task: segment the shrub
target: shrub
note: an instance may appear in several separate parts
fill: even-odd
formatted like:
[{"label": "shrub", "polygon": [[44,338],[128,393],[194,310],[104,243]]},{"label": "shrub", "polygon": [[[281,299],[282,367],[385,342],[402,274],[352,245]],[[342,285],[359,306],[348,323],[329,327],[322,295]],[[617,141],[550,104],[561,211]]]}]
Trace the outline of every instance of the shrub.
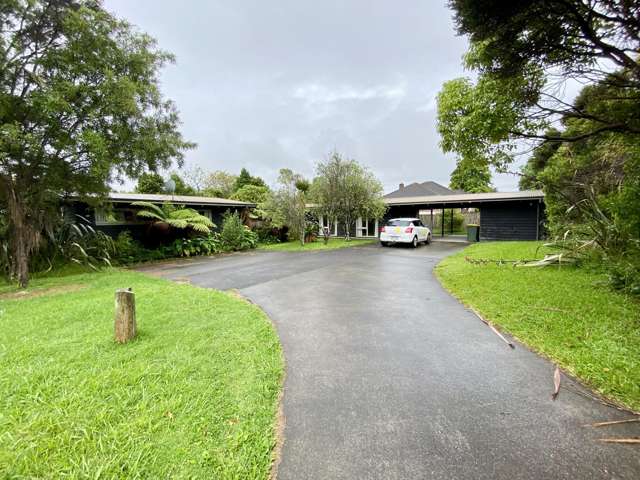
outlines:
[{"label": "shrub", "polygon": [[242,220],[237,212],[227,212],[224,216],[222,228],[220,235],[221,246],[224,250],[235,251],[248,249],[256,247],[258,238],[256,233],[252,231],[243,224]]},{"label": "shrub", "polygon": [[100,231],[96,231],[86,219],[78,214],[73,219],[63,218],[52,227],[44,231],[45,241],[38,250],[31,258],[30,267],[34,272],[51,269],[55,265],[72,262],[95,269],[100,265],[111,266],[111,258],[115,250],[114,242],[111,237]]},{"label": "shrub", "polygon": [[179,239],[175,240],[171,248],[173,254],[177,256],[189,257],[196,255],[209,255],[222,252],[222,247],[219,234],[213,233],[206,236],[198,236],[190,238]]},{"label": "shrub", "polygon": [[123,231],[118,236],[114,242],[114,248],[115,250],[114,257],[117,262],[121,264],[126,264],[139,263],[164,259],[172,255],[171,251],[165,247],[154,249],[145,248],[141,243],[132,238],[129,231]]}]

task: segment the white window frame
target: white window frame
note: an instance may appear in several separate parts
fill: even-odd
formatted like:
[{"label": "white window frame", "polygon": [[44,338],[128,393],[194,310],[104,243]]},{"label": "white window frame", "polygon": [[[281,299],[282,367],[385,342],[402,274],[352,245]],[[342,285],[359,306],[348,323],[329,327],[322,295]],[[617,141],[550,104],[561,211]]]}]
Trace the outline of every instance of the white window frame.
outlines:
[{"label": "white window frame", "polygon": [[[319,225],[319,235],[324,235],[324,231],[323,231],[325,226],[328,226],[328,222],[325,222],[325,216],[321,215],[319,217],[318,215]],[[330,233],[330,236],[337,236],[337,221],[334,221],[334,229],[333,233]]]},{"label": "white window frame", "polygon": [[374,238],[378,236],[378,221],[376,218],[374,222],[375,227],[373,236],[368,235],[368,226],[369,222],[374,221],[368,218],[363,220],[360,216],[356,220],[356,238]]}]

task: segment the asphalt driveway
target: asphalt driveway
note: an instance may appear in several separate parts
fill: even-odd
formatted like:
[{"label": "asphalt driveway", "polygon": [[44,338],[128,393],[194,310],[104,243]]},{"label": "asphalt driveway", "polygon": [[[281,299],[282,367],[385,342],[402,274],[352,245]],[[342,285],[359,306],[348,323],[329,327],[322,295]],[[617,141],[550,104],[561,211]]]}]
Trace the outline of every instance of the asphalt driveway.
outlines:
[{"label": "asphalt driveway", "polygon": [[437,261],[461,247],[454,244],[437,243],[417,249],[362,247],[334,251],[297,253],[260,251],[151,267],[155,273],[174,280],[187,280],[197,285],[220,289],[235,288],[263,308],[275,322],[285,353],[287,372],[284,395],[285,437],[278,479],[535,479],[640,478],[640,451],[634,446],[603,444],[596,439],[608,436],[638,435],[636,425],[618,426],[614,430],[596,429],[583,425],[629,416],[585,396],[586,392],[566,380],[558,401],[551,401],[553,365],[519,345],[512,351],[470,312],[443,290],[431,272]]}]

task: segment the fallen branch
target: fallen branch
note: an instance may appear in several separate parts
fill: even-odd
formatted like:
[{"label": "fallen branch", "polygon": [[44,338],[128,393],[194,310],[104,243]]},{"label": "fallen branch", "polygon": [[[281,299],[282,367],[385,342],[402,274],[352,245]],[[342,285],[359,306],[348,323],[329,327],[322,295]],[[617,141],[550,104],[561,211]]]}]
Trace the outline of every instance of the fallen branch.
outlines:
[{"label": "fallen branch", "polygon": [[633,444],[640,444],[640,437],[636,437],[632,438],[608,438],[598,439],[599,441],[607,443]]},{"label": "fallen branch", "polygon": [[634,418],[622,420],[610,421],[596,423],[588,425],[584,426],[599,427],[613,425],[629,423],[634,422],[638,422],[640,421],[640,417],[636,418]]},{"label": "fallen branch", "polygon": [[492,324],[481,316],[475,309],[471,308],[471,311],[486,325],[500,338],[507,344],[510,348],[515,349],[515,345],[511,342],[506,339]]},{"label": "fallen branch", "polygon": [[561,377],[559,368],[556,366],[554,373],[554,391],[552,395],[552,400],[556,400],[559,394],[560,387],[561,383]]}]

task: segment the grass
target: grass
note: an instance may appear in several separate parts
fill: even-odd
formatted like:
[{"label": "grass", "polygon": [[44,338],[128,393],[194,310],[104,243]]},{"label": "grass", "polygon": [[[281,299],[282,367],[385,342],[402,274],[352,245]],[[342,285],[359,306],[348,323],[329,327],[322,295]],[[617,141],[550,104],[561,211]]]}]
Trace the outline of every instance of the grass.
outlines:
[{"label": "grass", "polygon": [[[283,368],[280,346],[272,325],[260,309],[229,294],[172,283],[133,272],[112,271],[33,280],[27,295],[18,295],[5,285],[0,296],[0,461],[0,478],[267,478],[275,442],[275,421]],[[113,342],[114,289],[131,286],[136,295],[139,336],[124,346]]]},{"label": "grass", "polygon": [[464,258],[517,260],[543,257],[539,242],[496,242],[475,244],[457,254],[443,260],[436,268],[436,274],[444,286],[462,301],[533,349],[543,354],[602,394],[636,411],[640,410],[640,302],[634,299],[610,290],[604,284],[602,275],[595,271],[571,266],[538,268],[514,268],[509,265],[477,265],[467,262]]},{"label": "grass", "polygon": [[374,239],[352,239],[348,242],[343,238],[331,238],[326,245],[322,239],[318,239],[314,242],[306,243],[303,247],[299,241],[291,241],[283,243],[267,244],[261,244],[258,248],[262,250],[283,251],[305,251],[328,250],[338,249],[359,246],[374,243],[378,240]]}]

